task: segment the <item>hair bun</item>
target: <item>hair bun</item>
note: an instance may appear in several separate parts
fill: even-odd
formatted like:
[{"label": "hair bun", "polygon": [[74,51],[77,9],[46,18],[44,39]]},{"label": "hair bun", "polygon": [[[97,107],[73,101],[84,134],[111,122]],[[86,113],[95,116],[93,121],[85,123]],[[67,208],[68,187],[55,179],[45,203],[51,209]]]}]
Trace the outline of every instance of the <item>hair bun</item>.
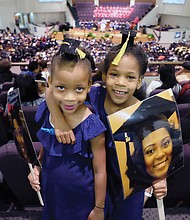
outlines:
[{"label": "hair bun", "polygon": [[76,50],[79,46],[81,42],[81,41],[73,39],[67,38],[65,38],[62,43],[59,51],[62,57],[62,55],[67,55],[78,56],[77,50]]},{"label": "hair bun", "polygon": [[130,31],[130,38],[129,36],[128,46],[133,46],[134,44],[134,40],[136,36],[137,32],[134,30],[122,30],[121,32],[122,36],[121,45],[123,45],[126,41],[128,37]]}]

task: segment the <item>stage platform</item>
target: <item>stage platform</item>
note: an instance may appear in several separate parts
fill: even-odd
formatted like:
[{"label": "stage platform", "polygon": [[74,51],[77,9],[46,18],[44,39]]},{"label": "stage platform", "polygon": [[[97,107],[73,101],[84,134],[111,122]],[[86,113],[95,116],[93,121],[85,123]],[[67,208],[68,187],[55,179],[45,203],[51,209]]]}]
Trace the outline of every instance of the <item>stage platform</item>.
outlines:
[{"label": "stage platform", "polygon": [[[103,37],[105,38],[105,34],[110,34],[108,35],[112,38],[112,42],[115,44],[119,44],[121,40],[121,35],[120,31],[107,31],[103,32],[91,30],[85,29],[85,30],[78,28],[72,28],[74,29],[70,29],[70,30],[63,33],[58,31],[56,35],[54,35],[56,40],[63,40],[65,34],[72,38],[76,38],[78,37],[82,38],[86,38],[89,33],[93,33],[91,34],[95,35],[95,38],[99,39]],[[146,42],[148,41],[147,34],[142,34],[141,32],[137,32],[137,37],[136,35],[135,41],[140,42],[138,41]]]}]

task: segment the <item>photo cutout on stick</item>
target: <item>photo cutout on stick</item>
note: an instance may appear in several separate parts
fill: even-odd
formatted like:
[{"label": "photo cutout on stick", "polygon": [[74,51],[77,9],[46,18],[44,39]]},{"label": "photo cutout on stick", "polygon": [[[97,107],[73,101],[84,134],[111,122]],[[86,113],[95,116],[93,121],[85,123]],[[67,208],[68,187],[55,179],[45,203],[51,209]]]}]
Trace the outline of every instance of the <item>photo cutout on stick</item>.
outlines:
[{"label": "photo cutout on stick", "polygon": [[178,109],[172,92],[170,89],[146,99],[134,105],[108,116],[108,119],[112,132],[116,150],[119,166],[122,182],[124,198],[142,190],[161,180],[170,175],[183,166],[183,160],[182,137]]},{"label": "photo cutout on stick", "polygon": [[8,94],[8,99],[7,108],[9,120],[12,128],[14,140],[15,140],[15,143],[19,156],[28,163],[42,167],[37,157],[31,138],[26,122],[23,111],[21,105],[19,91],[19,89],[16,89],[14,90]]}]

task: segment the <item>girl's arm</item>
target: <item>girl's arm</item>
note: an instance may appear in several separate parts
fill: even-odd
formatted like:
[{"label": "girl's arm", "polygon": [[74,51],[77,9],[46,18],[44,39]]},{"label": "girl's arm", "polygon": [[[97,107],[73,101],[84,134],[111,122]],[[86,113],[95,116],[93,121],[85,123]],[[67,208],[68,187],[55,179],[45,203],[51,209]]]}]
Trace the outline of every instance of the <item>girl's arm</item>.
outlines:
[{"label": "girl's arm", "polygon": [[97,219],[102,220],[104,219],[104,208],[105,204],[106,188],[106,182],[107,178],[106,169],[106,161],[105,142],[105,138],[104,134],[102,134],[91,140],[91,147],[93,155],[93,162],[94,178],[94,182],[95,200],[95,204],[94,208],[90,213],[88,219],[89,220]]},{"label": "girl's arm", "polygon": [[55,128],[55,134],[58,141],[58,142],[66,144],[75,143],[75,138],[74,134],[72,130],[66,121],[62,114],[61,110],[57,104],[54,100],[52,96],[51,90],[48,87],[46,90],[46,102],[49,110],[52,116],[52,118]]}]

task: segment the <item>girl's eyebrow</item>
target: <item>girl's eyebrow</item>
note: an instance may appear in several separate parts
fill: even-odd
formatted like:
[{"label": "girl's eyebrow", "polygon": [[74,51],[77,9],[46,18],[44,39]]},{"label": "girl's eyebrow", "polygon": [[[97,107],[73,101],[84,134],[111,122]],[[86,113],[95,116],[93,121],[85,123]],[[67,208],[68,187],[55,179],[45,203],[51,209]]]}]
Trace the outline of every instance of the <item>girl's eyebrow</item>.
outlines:
[{"label": "girl's eyebrow", "polygon": [[59,85],[63,85],[65,84],[59,81],[55,81],[54,84]]},{"label": "girl's eyebrow", "polygon": [[127,74],[137,74],[139,73],[135,72],[129,71],[131,72],[127,72]]}]

